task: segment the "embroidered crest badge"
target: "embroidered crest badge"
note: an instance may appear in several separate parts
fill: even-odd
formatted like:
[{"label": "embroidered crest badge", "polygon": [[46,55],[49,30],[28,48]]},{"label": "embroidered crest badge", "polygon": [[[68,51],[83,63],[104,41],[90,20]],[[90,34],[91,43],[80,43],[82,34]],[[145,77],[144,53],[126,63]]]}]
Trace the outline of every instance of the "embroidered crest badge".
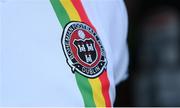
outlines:
[{"label": "embroidered crest badge", "polygon": [[63,35],[61,41],[62,45],[67,61],[67,62],[71,68],[73,73],[76,72],[77,72],[89,78],[95,78],[99,76],[104,70],[106,67],[107,63],[106,54],[104,48],[98,35],[94,29],[93,31],[93,28],[86,24],[81,22],[69,22],[71,23],[67,24],[63,32]]}]

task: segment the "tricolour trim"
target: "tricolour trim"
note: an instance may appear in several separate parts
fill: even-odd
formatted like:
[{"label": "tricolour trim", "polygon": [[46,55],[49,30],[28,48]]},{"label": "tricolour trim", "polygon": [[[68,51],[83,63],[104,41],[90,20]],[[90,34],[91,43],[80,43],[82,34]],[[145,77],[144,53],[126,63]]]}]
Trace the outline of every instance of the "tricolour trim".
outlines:
[{"label": "tricolour trim", "polygon": [[[105,69],[101,75],[99,77],[95,78],[88,78],[81,75],[77,72],[75,72],[76,81],[82,95],[84,101],[84,105],[87,107],[111,107],[111,102],[109,93],[110,85],[109,78],[108,80],[107,70]],[[96,31],[95,27],[93,26],[88,17],[85,11],[81,2],[81,0],[50,0],[53,7],[55,11],[59,21],[62,27],[65,28],[65,27],[69,22],[73,21],[77,21],[86,23],[89,25]]]}]

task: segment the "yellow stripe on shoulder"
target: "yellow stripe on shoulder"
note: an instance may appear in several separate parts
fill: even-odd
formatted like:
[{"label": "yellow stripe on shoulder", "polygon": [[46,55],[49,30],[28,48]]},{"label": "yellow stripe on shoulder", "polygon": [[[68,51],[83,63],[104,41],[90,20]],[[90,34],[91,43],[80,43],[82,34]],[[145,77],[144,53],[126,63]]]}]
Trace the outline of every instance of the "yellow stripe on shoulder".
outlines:
[{"label": "yellow stripe on shoulder", "polygon": [[103,96],[102,90],[102,86],[100,81],[99,78],[94,78],[96,79],[89,79],[89,82],[92,88],[93,92],[93,97],[97,108],[98,107],[105,107],[106,106],[104,97]]},{"label": "yellow stripe on shoulder", "polygon": [[71,21],[81,21],[80,16],[75,8],[72,3],[71,0],[60,0],[60,3],[63,5],[69,16]]}]

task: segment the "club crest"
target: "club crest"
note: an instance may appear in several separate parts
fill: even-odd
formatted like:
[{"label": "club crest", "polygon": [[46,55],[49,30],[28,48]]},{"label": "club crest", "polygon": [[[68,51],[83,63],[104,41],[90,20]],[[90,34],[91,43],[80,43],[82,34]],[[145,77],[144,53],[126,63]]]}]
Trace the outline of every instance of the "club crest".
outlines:
[{"label": "club crest", "polygon": [[70,22],[65,28],[63,34],[61,42],[67,61],[73,72],[77,72],[89,78],[95,78],[101,74],[104,70],[106,67],[107,63],[105,51],[100,39],[98,35],[94,29],[93,31],[93,28],[86,24],[81,22]]}]

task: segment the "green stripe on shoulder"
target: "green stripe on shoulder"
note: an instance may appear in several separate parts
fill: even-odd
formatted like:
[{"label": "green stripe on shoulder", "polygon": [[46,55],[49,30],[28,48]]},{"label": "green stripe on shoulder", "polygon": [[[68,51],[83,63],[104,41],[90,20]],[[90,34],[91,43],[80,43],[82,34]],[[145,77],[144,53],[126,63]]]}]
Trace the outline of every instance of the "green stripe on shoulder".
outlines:
[{"label": "green stripe on shoulder", "polygon": [[70,22],[70,19],[66,11],[60,2],[60,0],[50,0],[51,3],[54,9],[59,21],[63,28],[64,28],[67,23]]},{"label": "green stripe on shoulder", "polygon": [[96,106],[93,98],[93,94],[91,86],[88,80],[89,79],[81,75],[77,72],[75,72],[76,80],[79,88],[82,94],[84,101],[85,107],[95,107]]}]

